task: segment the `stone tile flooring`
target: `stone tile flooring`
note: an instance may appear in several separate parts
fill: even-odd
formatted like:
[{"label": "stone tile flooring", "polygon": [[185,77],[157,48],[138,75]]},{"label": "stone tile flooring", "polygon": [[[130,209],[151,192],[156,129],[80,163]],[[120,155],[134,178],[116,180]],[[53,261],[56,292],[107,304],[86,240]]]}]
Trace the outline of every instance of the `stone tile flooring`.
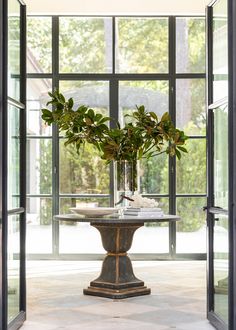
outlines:
[{"label": "stone tile flooring", "polygon": [[88,286],[89,282],[95,278],[99,273],[101,262],[97,261],[28,261],[27,281],[28,303],[27,320],[21,330],[28,330],[112,330],[165,330],[169,329],[184,330],[207,330],[214,329],[206,319],[206,279],[205,262],[199,261],[149,261],[145,262],[137,261],[133,263],[136,276],[145,281],[145,284],[152,289],[151,295],[116,301],[104,298],[82,295],[82,289]]}]

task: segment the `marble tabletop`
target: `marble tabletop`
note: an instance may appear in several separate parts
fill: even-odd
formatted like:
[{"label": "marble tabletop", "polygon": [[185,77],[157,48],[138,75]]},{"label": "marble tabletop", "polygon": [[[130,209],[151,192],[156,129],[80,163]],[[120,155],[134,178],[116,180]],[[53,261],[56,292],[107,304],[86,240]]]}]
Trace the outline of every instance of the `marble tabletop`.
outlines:
[{"label": "marble tabletop", "polygon": [[99,217],[85,217],[75,214],[62,214],[60,215],[56,215],[54,216],[54,220],[61,221],[73,221],[77,222],[104,223],[128,223],[136,223],[161,222],[176,221],[180,220],[180,216],[174,215],[165,214],[161,216],[140,216],[120,215],[114,216],[114,215]]}]

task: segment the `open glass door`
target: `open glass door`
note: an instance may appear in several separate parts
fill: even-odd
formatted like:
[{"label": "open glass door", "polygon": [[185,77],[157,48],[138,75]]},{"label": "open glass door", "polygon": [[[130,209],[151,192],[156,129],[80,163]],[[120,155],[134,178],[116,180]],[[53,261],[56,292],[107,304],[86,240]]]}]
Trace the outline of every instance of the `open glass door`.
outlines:
[{"label": "open glass door", "polygon": [[213,160],[212,165],[213,201],[208,210],[209,248],[208,254],[209,260],[209,303],[208,317],[218,329],[227,329],[228,319],[228,275],[229,267],[228,222],[228,105],[226,100],[222,100],[222,103],[213,108],[214,105],[209,108],[209,115],[213,121],[213,128],[211,141],[212,143],[212,152]]},{"label": "open glass door", "polygon": [[228,208],[228,202],[229,180],[228,169],[229,165],[228,144],[228,44],[227,39],[228,35],[227,20],[227,0],[217,0],[208,7],[208,105],[208,198],[207,213],[208,235],[208,318],[215,327],[220,330],[228,329],[228,285],[229,262]]},{"label": "open glass door", "polygon": [[1,2],[2,12],[2,19],[4,23],[3,44],[3,48],[7,49],[4,54],[2,62],[3,66],[3,73],[1,77],[3,81],[2,86],[4,86],[1,91],[2,97],[1,109],[2,113],[2,147],[4,151],[2,155],[2,170],[1,174],[4,181],[1,198],[2,210],[1,224],[4,238],[2,246],[3,254],[3,286],[1,302],[3,306],[0,318],[1,323],[0,328],[4,330],[14,330],[19,328],[24,323],[26,311],[25,268],[25,217],[25,180],[26,174],[25,161],[26,155],[25,140],[26,136],[25,127],[25,114],[26,110],[25,103],[25,85],[26,79],[25,60],[26,40],[25,36],[26,16],[25,6],[21,0],[9,0]]}]

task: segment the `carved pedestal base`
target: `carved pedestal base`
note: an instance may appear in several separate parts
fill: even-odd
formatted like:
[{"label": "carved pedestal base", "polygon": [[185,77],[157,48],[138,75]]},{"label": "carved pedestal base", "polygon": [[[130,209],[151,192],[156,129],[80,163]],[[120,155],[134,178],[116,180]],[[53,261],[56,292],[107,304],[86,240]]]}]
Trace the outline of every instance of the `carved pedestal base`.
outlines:
[{"label": "carved pedestal base", "polygon": [[84,289],[84,294],[105,297],[113,299],[122,299],[137,296],[150,294],[151,290],[144,286],[144,282],[136,278],[133,272],[132,264],[130,259],[127,255],[127,251],[130,249],[132,242],[134,231],[143,225],[142,223],[122,224],[114,224],[107,222],[109,223],[94,223],[93,226],[99,230],[105,250],[108,252],[103,262],[101,273],[99,277],[90,283],[90,286],[86,289]]}]

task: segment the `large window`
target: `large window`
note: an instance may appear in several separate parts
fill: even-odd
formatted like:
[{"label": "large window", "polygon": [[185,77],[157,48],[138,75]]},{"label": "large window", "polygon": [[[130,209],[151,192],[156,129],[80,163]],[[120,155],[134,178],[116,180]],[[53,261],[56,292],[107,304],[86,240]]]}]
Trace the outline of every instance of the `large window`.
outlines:
[{"label": "large window", "polygon": [[88,224],[54,223],[52,219],[54,214],[70,212],[70,207],[85,204],[107,206],[113,203],[112,189],[113,173],[88,145],[79,157],[73,148],[64,146],[63,132],[59,135],[56,127],[48,127],[41,121],[40,109],[47,103],[47,92],[57,88],[68,97],[73,97],[76,104],[85,104],[94,108],[96,112],[106,114],[123,122],[126,114],[133,111],[137,105],[143,104],[149,111],[153,111],[159,115],[168,111],[179,129],[184,129],[189,136],[188,147],[189,153],[179,162],[164,155],[149,160],[141,161],[139,167],[140,179],[140,189],[143,195],[155,198],[166,213],[181,214],[182,220],[177,224],[164,224],[144,227],[137,232],[131,253],[146,253],[167,256],[176,254],[181,255],[187,253],[193,257],[205,252],[205,219],[202,210],[206,198],[205,79],[205,21],[203,17],[81,17],[64,16],[40,17],[29,16],[28,22],[28,190],[28,252],[33,254],[42,252],[41,236],[44,237],[44,254],[65,255],[102,252],[99,238]]}]

